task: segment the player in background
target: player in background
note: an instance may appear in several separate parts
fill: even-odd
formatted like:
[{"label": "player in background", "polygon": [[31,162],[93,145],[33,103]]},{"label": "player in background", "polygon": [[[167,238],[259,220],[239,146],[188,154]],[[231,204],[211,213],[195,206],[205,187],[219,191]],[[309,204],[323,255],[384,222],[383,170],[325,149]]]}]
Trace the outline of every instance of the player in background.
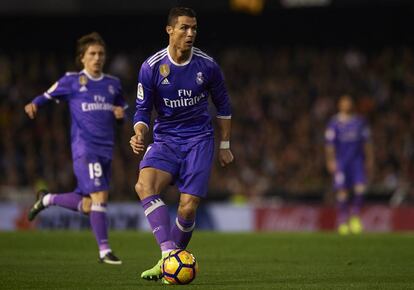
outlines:
[{"label": "player in background", "polygon": [[79,72],[67,73],[53,85],[47,92],[38,96],[25,106],[25,111],[31,119],[35,118],[38,108],[52,101],[66,101],[69,106],[71,117],[71,144],[74,172],[79,186],[72,192],[55,194],[43,190],[37,193],[37,200],[29,212],[28,219],[33,220],[41,211],[50,206],[58,206],[83,213],[89,214],[91,227],[99,247],[99,261],[108,264],[122,264],[121,260],[113,254],[108,241],[108,228],[106,212],[107,208],[109,184],[111,173],[112,154],[114,145],[114,120],[123,120],[126,104],[123,98],[121,85],[119,79],[103,73],[103,68],[106,57],[106,45],[98,33],[94,32],[80,38],[77,42],[77,64],[84,69]]},{"label": "player in background", "polygon": [[[338,232],[344,235],[350,233],[358,234],[363,230],[363,226],[359,217],[367,185],[367,178],[373,174],[374,165],[373,148],[370,137],[370,130],[365,120],[361,117],[354,113],[354,102],[350,95],[344,95],[339,98],[338,105],[338,112],[330,121],[325,132],[326,149],[326,163],[328,171],[332,174],[334,181],[334,186],[336,193],[338,212],[337,216]],[[349,202],[351,190],[353,193],[352,200]]]},{"label": "player in background", "polygon": [[[221,69],[212,58],[197,48],[193,47],[197,32],[196,12],[189,8],[177,7],[170,10],[166,27],[166,31],[169,36],[169,45],[150,57],[143,63],[139,73],[136,104],[136,112],[134,116],[134,127],[135,135],[131,137],[130,144],[134,153],[141,154],[145,148],[146,134],[149,130],[151,112],[154,107],[158,115],[153,128],[154,142],[148,146],[141,162],[139,176],[135,188],[163,257],[176,248],[185,249],[190,241],[194,227],[197,208],[202,198],[206,197],[214,150],[214,134],[210,115],[208,111],[208,100],[210,96],[217,110],[217,122],[219,129],[219,147],[218,158],[221,165],[225,166],[234,160],[230,148],[231,108]],[[170,184],[175,184],[181,193],[175,225],[170,229],[170,221],[167,208],[160,196],[161,191]],[[141,274],[142,279],[156,280],[161,277],[161,259],[155,266]]]}]

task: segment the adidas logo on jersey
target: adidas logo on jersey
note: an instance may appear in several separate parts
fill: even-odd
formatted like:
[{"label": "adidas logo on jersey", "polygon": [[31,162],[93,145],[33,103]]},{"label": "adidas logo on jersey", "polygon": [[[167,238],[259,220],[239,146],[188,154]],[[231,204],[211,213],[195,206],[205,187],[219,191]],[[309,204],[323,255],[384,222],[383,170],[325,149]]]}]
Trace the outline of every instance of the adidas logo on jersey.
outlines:
[{"label": "adidas logo on jersey", "polygon": [[79,90],[80,92],[84,92],[88,90],[87,89],[85,86],[82,86]]},{"label": "adidas logo on jersey", "polygon": [[166,77],[161,83],[161,84],[166,85],[170,84],[170,83]]}]

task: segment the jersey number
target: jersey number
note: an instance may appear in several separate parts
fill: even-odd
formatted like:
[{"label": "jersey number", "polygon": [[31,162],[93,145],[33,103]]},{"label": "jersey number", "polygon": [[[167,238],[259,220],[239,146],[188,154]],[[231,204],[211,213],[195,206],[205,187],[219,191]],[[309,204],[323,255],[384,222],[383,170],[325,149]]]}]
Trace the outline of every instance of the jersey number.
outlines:
[{"label": "jersey number", "polygon": [[97,163],[90,163],[88,164],[89,170],[89,174],[91,179],[96,178],[98,178],[102,176],[102,168],[100,164],[101,163],[95,162]]}]

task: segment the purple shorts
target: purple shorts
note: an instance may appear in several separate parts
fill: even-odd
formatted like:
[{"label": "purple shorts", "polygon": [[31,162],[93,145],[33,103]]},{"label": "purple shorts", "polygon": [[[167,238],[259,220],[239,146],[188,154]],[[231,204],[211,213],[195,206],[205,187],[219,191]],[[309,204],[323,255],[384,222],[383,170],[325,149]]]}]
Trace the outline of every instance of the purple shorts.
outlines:
[{"label": "purple shorts", "polygon": [[109,186],[111,174],[111,159],[95,155],[89,155],[83,156],[76,159],[73,162],[74,173],[77,179],[78,185],[75,192],[84,195],[89,195],[92,193],[100,191],[109,191]]},{"label": "purple shorts", "polygon": [[334,186],[337,191],[342,189],[349,190],[358,185],[366,185],[366,176],[364,166],[364,162],[357,160],[349,163],[345,167],[340,165],[335,173],[334,180]]},{"label": "purple shorts", "polygon": [[214,139],[203,140],[193,141],[186,144],[181,144],[170,142],[156,142],[149,145],[145,154],[140,164],[140,169],[150,167],[162,170],[170,173],[173,179],[173,183],[176,184],[180,192],[193,195],[200,197],[206,197],[214,152]]}]

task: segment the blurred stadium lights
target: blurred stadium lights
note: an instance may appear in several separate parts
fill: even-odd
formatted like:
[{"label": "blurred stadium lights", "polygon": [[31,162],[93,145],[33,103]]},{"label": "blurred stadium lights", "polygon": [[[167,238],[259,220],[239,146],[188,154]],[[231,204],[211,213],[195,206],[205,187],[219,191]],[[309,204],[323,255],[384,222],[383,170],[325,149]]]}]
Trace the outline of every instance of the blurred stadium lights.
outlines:
[{"label": "blurred stadium lights", "polygon": [[110,0],[38,0],[34,1],[28,0],[14,0],[12,1],[0,1],[0,14],[5,15],[15,15],[19,14],[32,15],[43,15],[62,14],[67,15],[88,14],[132,14],[165,13],[165,11],[174,6],[186,6],[194,8],[198,12],[230,12],[237,13],[242,12],[255,15],[267,12],[295,8],[303,8],[348,7],[370,7],[375,8],[383,6],[400,6],[413,7],[414,1],[410,0],[306,0],[230,0],[226,1],[220,0],[199,1],[189,0],[155,0],[147,1],[125,0],[112,1]]},{"label": "blurred stadium lights", "polygon": [[280,2],[283,7],[290,8],[309,7],[319,7],[328,6],[330,5],[332,1],[330,0],[280,0]]},{"label": "blurred stadium lights", "polygon": [[265,2],[265,0],[230,0],[230,5],[231,9],[237,11],[241,11],[256,15],[260,14],[263,10]]}]

